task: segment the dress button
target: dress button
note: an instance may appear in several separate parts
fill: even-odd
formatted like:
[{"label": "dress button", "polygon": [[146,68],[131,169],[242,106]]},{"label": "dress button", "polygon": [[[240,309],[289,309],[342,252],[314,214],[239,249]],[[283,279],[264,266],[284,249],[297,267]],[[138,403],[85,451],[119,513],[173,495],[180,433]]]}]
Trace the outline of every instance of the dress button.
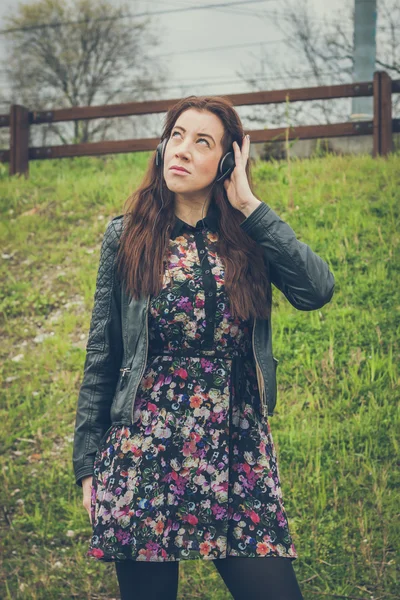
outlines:
[{"label": "dress button", "polygon": [[209,297],[213,296],[213,292],[209,292],[208,295]]},{"label": "dress button", "polygon": [[205,273],[208,274],[210,273],[210,270],[206,270]]},{"label": "dress button", "polygon": [[201,251],[200,249],[200,254],[203,254],[204,252],[203,248]]}]

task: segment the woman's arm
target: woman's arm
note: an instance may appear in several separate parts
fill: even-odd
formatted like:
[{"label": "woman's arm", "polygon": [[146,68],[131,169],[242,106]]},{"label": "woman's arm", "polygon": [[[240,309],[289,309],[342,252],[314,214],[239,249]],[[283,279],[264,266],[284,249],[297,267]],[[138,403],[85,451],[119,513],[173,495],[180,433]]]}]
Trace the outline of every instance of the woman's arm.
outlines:
[{"label": "woman's arm", "polygon": [[119,375],[119,371],[122,360],[123,346],[121,320],[121,290],[116,271],[116,253],[118,248],[119,238],[114,222],[109,221],[102,242],[91,321],[87,344],[83,378],[78,396],[73,448],[73,466],[77,485],[82,486],[81,479],[92,474],[94,461],[99,442],[110,425],[110,409]]},{"label": "woman's arm", "polygon": [[247,217],[241,224],[242,229],[253,239],[263,246],[269,266],[270,280],[285,296],[296,309],[308,311],[318,309],[330,301],[334,293],[335,279],[327,263],[306,244],[298,240],[292,228],[285,222],[266,204],[254,198],[242,212]]}]

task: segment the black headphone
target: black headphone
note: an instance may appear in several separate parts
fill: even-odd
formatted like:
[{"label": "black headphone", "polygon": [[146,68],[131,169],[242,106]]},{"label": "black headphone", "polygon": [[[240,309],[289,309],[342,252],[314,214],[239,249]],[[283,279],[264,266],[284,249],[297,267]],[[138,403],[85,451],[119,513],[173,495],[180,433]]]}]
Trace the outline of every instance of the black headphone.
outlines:
[{"label": "black headphone", "polygon": [[[223,156],[220,161],[218,167],[217,175],[214,183],[221,182],[230,175],[234,168],[235,167],[234,152],[230,151]],[[166,138],[158,144],[156,151],[156,166],[162,167],[163,163],[166,145],[168,141],[168,138]]]}]

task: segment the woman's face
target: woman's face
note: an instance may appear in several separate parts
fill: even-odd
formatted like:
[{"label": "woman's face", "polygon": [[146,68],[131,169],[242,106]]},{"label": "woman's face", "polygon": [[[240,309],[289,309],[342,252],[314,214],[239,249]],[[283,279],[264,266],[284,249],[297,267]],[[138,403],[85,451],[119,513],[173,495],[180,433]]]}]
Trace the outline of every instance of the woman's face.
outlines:
[{"label": "woman's face", "polygon": [[[163,174],[168,188],[179,195],[186,196],[195,195],[205,190],[212,184],[217,174],[218,165],[223,153],[221,142],[224,132],[223,124],[216,115],[208,111],[200,111],[191,108],[182,113],[178,118],[173,128],[165,150],[163,169]],[[188,171],[183,173],[175,170],[170,170],[173,165],[184,167]]]}]

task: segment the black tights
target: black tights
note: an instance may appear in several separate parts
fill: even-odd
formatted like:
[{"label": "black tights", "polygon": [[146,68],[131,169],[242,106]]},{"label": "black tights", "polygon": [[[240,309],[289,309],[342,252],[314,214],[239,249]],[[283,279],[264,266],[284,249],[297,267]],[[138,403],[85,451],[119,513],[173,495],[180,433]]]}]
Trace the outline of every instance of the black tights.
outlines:
[{"label": "black tights", "polygon": [[[282,557],[271,556],[254,558],[240,557],[231,557],[215,560],[214,564],[231,594],[234,600],[303,600],[293,567],[291,559]],[[176,600],[178,591],[179,561],[159,562],[135,561],[128,560],[115,562],[118,581],[122,600]]]}]

